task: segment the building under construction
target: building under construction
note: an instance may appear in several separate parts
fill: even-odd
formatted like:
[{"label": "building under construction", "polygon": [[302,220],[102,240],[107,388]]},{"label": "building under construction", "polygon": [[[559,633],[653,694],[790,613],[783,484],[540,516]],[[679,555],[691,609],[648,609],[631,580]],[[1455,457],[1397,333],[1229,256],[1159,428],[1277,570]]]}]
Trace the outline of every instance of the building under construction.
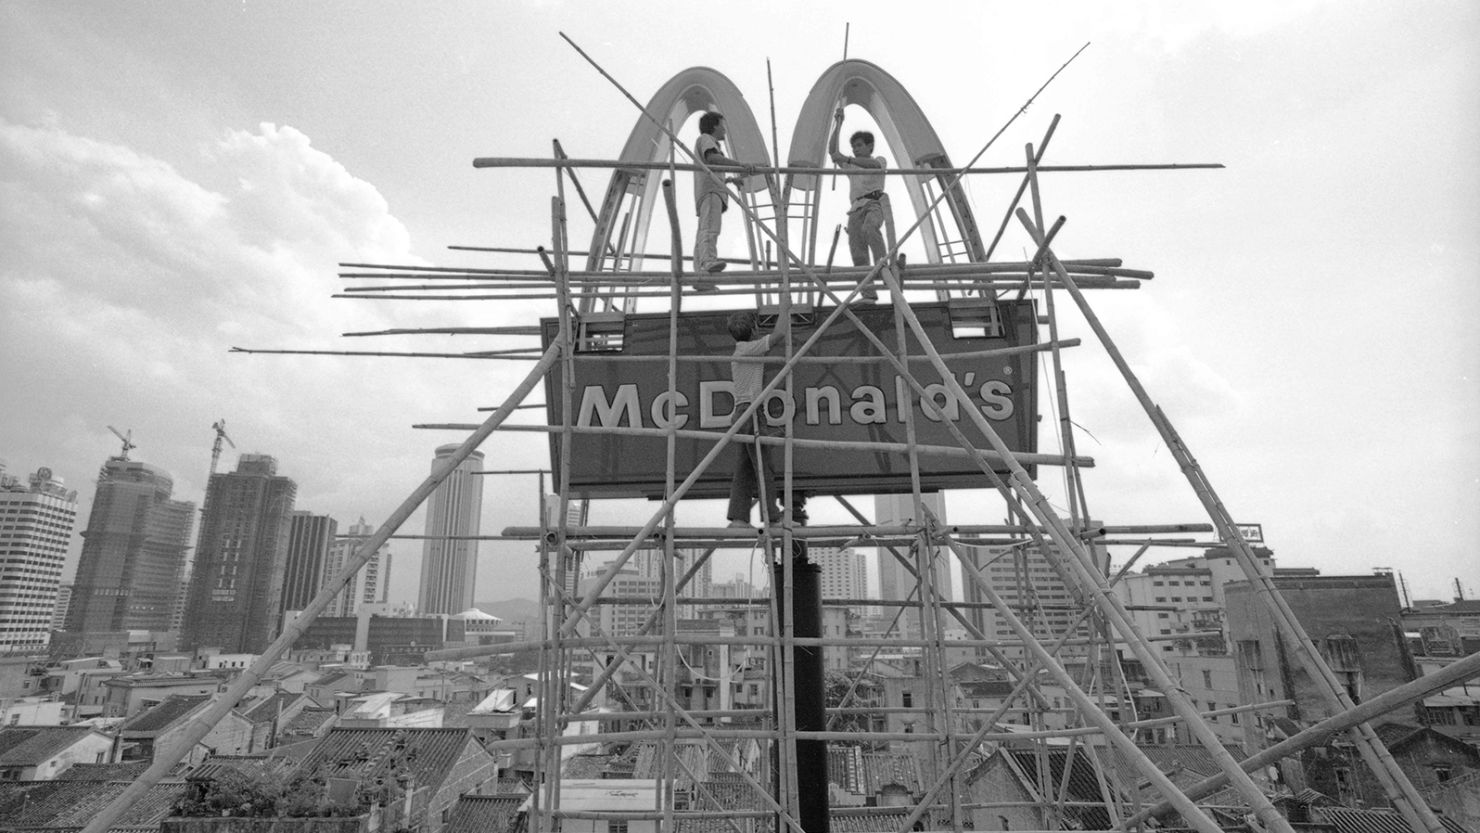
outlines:
[{"label": "building under construction", "polygon": [[[1153,275],[1113,257],[1061,259],[1053,242],[1063,223],[1042,186],[1047,174],[1217,166],[1172,164],[1055,166],[1044,162],[1058,118],[1014,167],[976,167],[991,141],[967,161],[952,158],[909,93],[880,66],[848,59],[826,69],[807,95],[783,158],[729,78],[708,68],[685,69],[643,103],[596,66],[633,104],[633,133],[615,160],[541,159],[477,159],[474,166],[551,169],[550,236],[535,270],[346,265],[347,294],[381,299],[548,300],[541,324],[479,329],[502,343],[486,355],[533,362],[529,372],[481,424],[427,426],[467,435],[202,720],[223,715],[439,484],[478,448],[548,436],[552,495],[538,525],[503,530],[537,549],[544,631],[520,644],[442,652],[445,660],[536,648],[541,657],[536,716],[526,732],[490,744],[528,764],[530,830],[781,830],[1112,829],[1293,830],[1269,766],[1336,732],[1345,732],[1412,831],[1446,830],[1366,722],[1444,683],[1426,678],[1358,706],[1284,599],[1180,435],[1134,372],[1089,300],[1095,291],[1135,290]],[[1249,758],[1232,754],[1167,669],[1161,651],[1114,593],[1110,556],[1132,560],[1162,540],[1201,535],[1226,548],[1303,670],[1325,696],[1327,720]],[[1062,360],[1066,349],[1103,350],[1206,512],[1206,518],[1131,525],[1094,515]],[[829,136],[837,109],[867,116],[896,167],[885,174],[893,201],[887,258],[862,266],[835,264],[839,233],[820,207],[838,172],[828,166]],[[698,274],[686,257],[675,180],[734,177],[725,240],[744,235],[746,253],[718,275]],[[688,520],[685,501],[726,497],[736,456],[762,445],[780,465],[781,513],[743,528]],[[916,585],[898,600],[824,597],[811,550],[872,547],[895,559]],[[762,326],[790,322],[784,347],[763,358],[765,389],[752,405],[736,409],[726,317],[738,309],[759,310]],[[1141,746],[1155,728],[1175,724],[1199,747],[1215,773],[1195,783],[1176,779]],[[705,566],[717,551],[762,552],[771,580],[751,595],[711,595]],[[564,774],[577,746],[599,748],[638,803],[593,804],[587,783]],[[683,132],[705,110],[726,115],[729,155],[747,166],[711,169],[693,156]],[[854,802],[848,784],[878,775],[879,762],[903,760],[919,786]],[[925,496],[961,488],[988,492],[978,517],[940,521]],[[987,706],[965,702],[948,683],[961,656],[1000,687]],[[1165,699],[1166,716],[1143,720],[1121,670],[1130,661]],[[823,625],[832,616],[869,606],[885,608],[885,629],[838,634]],[[648,498],[629,526],[588,524],[596,501]],[[963,181],[989,175],[1012,180],[1004,205],[973,207]],[[917,511],[881,524],[854,497],[902,494]],[[954,563],[964,584],[961,602],[937,587],[941,563]],[[547,423],[538,427],[508,421],[542,392]],[[879,667],[892,664],[903,679],[900,699],[880,698]],[[853,522],[808,523],[819,503],[838,501]],[[994,257],[1009,234],[1031,253],[1017,261]],[[1094,341],[1059,337],[1064,316],[1093,331]],[[1039,477],[1063,484],[1063,508],[1046,498]],[[1274,699],[1236,708],[1251,715],[1284,707]],[[581,177],[608,176],[605,193],[585,191]],[[757,408],[771,431],[746,431]],[[1474,669],[1457,662],[1447,681]]]}]

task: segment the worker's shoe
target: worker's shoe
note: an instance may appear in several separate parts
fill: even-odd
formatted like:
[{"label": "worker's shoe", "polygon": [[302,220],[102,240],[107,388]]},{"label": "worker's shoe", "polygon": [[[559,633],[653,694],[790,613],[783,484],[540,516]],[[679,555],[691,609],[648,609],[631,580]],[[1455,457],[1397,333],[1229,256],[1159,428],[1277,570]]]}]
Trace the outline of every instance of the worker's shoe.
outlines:
[{"label": "worker's shoe", "polygon": [[877,302],[878,298],[877,292],[871,284],[861,290],[860,295],[861,299],[866,302]]},{"label": "worker's shoe", "polygon": [[728,528],[752,528],[747,520],[730,520],[728,524]]},{"label": "worker's shoe", "polygon": [[697,292],[703,293],[714,292],[718,290],[718,284],[712,281],[702,280],[696,280],[692,282],[693,289]]},{"label": "worker's shoe", "polygon": [[717,273],[722,271],[726,268],[727,263],[723,261],[713,261],[703,268],[706,273]]}]

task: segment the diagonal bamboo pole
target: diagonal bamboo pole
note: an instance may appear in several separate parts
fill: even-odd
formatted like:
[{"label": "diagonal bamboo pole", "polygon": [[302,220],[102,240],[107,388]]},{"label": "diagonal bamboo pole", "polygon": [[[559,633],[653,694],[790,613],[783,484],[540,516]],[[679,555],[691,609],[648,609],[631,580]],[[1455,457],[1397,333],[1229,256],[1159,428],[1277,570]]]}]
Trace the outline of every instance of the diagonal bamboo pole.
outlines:
[{"label": "diagonal bamboo pole", "polygon": [[363,542],[338,575],[329,581],[249,668],[243,671],[212,704],[190,722],[176,741],[158,752],[150,766],[89,821],[81,833],[106,833],[119,817],[165,776],[262,678],[397,529],[431,494],[515,409],[544,376],[560,356],[559,344],[549,347],[539,362],[494,413],[450,455],[412,492],[371,537]]}]

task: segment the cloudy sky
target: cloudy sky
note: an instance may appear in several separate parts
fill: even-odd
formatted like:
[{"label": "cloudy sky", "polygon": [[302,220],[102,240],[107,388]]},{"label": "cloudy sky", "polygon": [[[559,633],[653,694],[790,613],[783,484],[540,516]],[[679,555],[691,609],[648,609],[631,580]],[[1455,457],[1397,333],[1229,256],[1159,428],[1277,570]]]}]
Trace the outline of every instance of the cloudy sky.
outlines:
[{"label": "cloudy sky", "polygon": [[[911,91],[957,161],[968,160],[1050,74],[1085,42],[1092,44],[984,156],[982,165],[1012,165],[1061,113],[1047,163],[1224,162],[1225,171],[1045,175],[1046,210],[1070,218],[1056,245],[1061,257],[1119,257],[1158,276],[1137,292],[1092,295],[1118,342],[1240,521],[1260,523],[1280,562],[1337,573],[1396,567],[1419,598],[1480,591],[1480,392],[1480,233],[1480,9],[1465,1],[1412,4],[1362,2],[1034,4],[762,3],[728,7],[717,24],[689,3],[242,3],[4,3],[0,9],[0,457],[16,475],[48,465],[81,491],[84,524],[97,468],[119,445],[106,426],[133,430],[136,457],[172,472],[178,496],[200,502],[218,418],[242,451],[270,452],[299,484],[298,507],[378,524],[427,473],[434,446],[459,437],[411,429],[415,422],[473,422],[527,371],[520,363],[229,355],[230,346],[463,351],[511,346],[479,338],[340,340],[339,333],[388,327],[523,324],[551,311],[535,303],[377,303],[333,299],[338,261],[533,268],[528,258],[449,252],[447,245],[535,246],[548,241],[549,171],[473,170],[474,156],[548,156],[553,137],[574,157],[615,157],[636,120],[636,109],[558,36],[562,30],[642,100],[684,67],[709,65],[734,80],[769,133],[768,58],[783,147],[807,89],[844,51],[885,68]],[[1178,470],[1098,349],[1070,351],[1071,407],[1096,468],[1086,474],[1092,513],[1114,524],[1205,520]],[[533,560],[523,544],[485,547],[478,598],[535,594]],[[489,477],[484,529],[536,522],[534,478]],[[486,444],[490,469],[547,466],[542,444],[513,433]],[[995,228],[1016,179],[976,178],[969,189],[982,225]],[[951,496],[951,521],[997,522],[1001,505],[979,492]],[[394,598],[414,598],[417,544],[399,542]],[[719,522],[723,507],[714,501],[684,507],[683,522]],[[1028,244],[1020,233],[1003,241],[1002,257],[1019,257]],[[597,519],[631,519],[630,505],[598,507]],[[602,190],[604,175],[586,172],[587,190]],[[1088,335],[1066,316],[1066,336]],[[814,520],[841,517],[819,504]]]}]

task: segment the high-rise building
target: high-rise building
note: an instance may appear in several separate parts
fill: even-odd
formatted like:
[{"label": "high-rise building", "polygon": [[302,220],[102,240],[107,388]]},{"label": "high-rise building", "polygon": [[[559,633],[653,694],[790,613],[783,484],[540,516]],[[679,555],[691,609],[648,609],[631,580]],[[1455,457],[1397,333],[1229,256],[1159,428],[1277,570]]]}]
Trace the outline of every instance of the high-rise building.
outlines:
[{"label": "high-rise building", "polygon": [[72,585],[59,585],[57,601],[52,614],[50,629],[54,632],[64,630],[71,603],[72,591]]},{"label": "high-rise building", "polygon": [[[1080,615],[1086,603],[1076,586],[1065,582],[1058,569],[1036,545],[999,548],[973,548],[976,570],[982,574],[1002,600],[1039,640],[1051,643],[1072,629],[1075,637],[1088,638],[1092,621]],[[969,608],[968,617],[988,638],[1011,644],[1020,642],[1006,620],[974,582],[967,582],[965,600],[975,606]],[[1109,564],[1108,553],[1102,545],[1091,542],[1088,549],[1097,569],[1103,576]],[[1059,653],[1060,658],[1082,660],[1088,655],[1084,643],[1068,644]],[[1002,649],[1007,656],[1019,658],[1026,654],[1025,648],[1014,646]]]},{"label": "high-rise building", "polygon": [[51,622],[68,546],[76,521],[77,495],[47,468],[39,468],[23,486],[18,479],[6,475],[0,465],[0,653],[26,652],[44,649],[49,641]]},{"label": "high-rise building", "polygon": [[[333,617],[354,616],[361,605],[385,602],[392,557],[387,544],[383,544],[357,573],[354,579],[335,597],[323,615]],[[357,523],[350,526],[344,537],[337,538],[330,547],[324,570],[326,582],[339,574],[365,538],[373,534],[375,530],[362,516]]]},{"label": "high-rise building", "polygon": [[864,599],[867,595],[866,555],[848,548],[811,545],[808,549],[808,558],[821,568],[821,591],[823,599]]},{"label": "high-rise building", "polygon": [[[482,502],[482,453],[474,451],[438,486],[427,502],[425,535],[417,612],[424,614],[454,614],[473,607],[478,543],[474,537],[479,534]],[[432,467],[434,471],[458,449],[459,445],[445,445],[437,448]]]},{"label": "high-rise building", "polygon": [[213,474],[209,481],[190,583],[181,643],[185,650],[213,646],[229,653],[259,653],[272,641],[280,625],[282,592],[296,483],[276,473],[277,461],[269,455],[245,454],[240,456],[236,472]]},{"label": "high-rise building", "polygon": [[[879,579],[880,599],[888,601],[910,601],[917,604],[920,600],[916,576],[904,567],[888,548],[878,548],[877,565]],[[924,518],[919,518],[912,494],[876,495],[875,502],[875,524],[924,526]],[[954,600],[950,551],[943,547],[930,547],[924,555],[928,563],[932,565],[931,578],[935,595],[942,601]],[[899,618],[898,631],[905,639],[922,637],[918,609],[907,609]],[[937,492],[921,495],[923,506],[941,524],[947,523],[943,495]],[[909,548],[896,546],[896,550],[908,555]],[[886,616],[892,618],[895,608],[884,610]]]},{"label": "high-rise building", "polygon": [[65,630],[74,635],[136,630],[169,631],[180,588],[178,580],[186,558],[195,514],[194,503],[172,499],[172,479],[165,471],[146,463],[116,457],[107,460],[99,473],[98,485],[86,528]]},{"label": "high-rise building", "polygon": [[326,515],[316,515],[306,510],[295,510],[291,515],[281,606],[283,611],[299,611],[305,608],[318,592],[328,576],[326,572],[328,555],[337,530],[337,521]]}]

